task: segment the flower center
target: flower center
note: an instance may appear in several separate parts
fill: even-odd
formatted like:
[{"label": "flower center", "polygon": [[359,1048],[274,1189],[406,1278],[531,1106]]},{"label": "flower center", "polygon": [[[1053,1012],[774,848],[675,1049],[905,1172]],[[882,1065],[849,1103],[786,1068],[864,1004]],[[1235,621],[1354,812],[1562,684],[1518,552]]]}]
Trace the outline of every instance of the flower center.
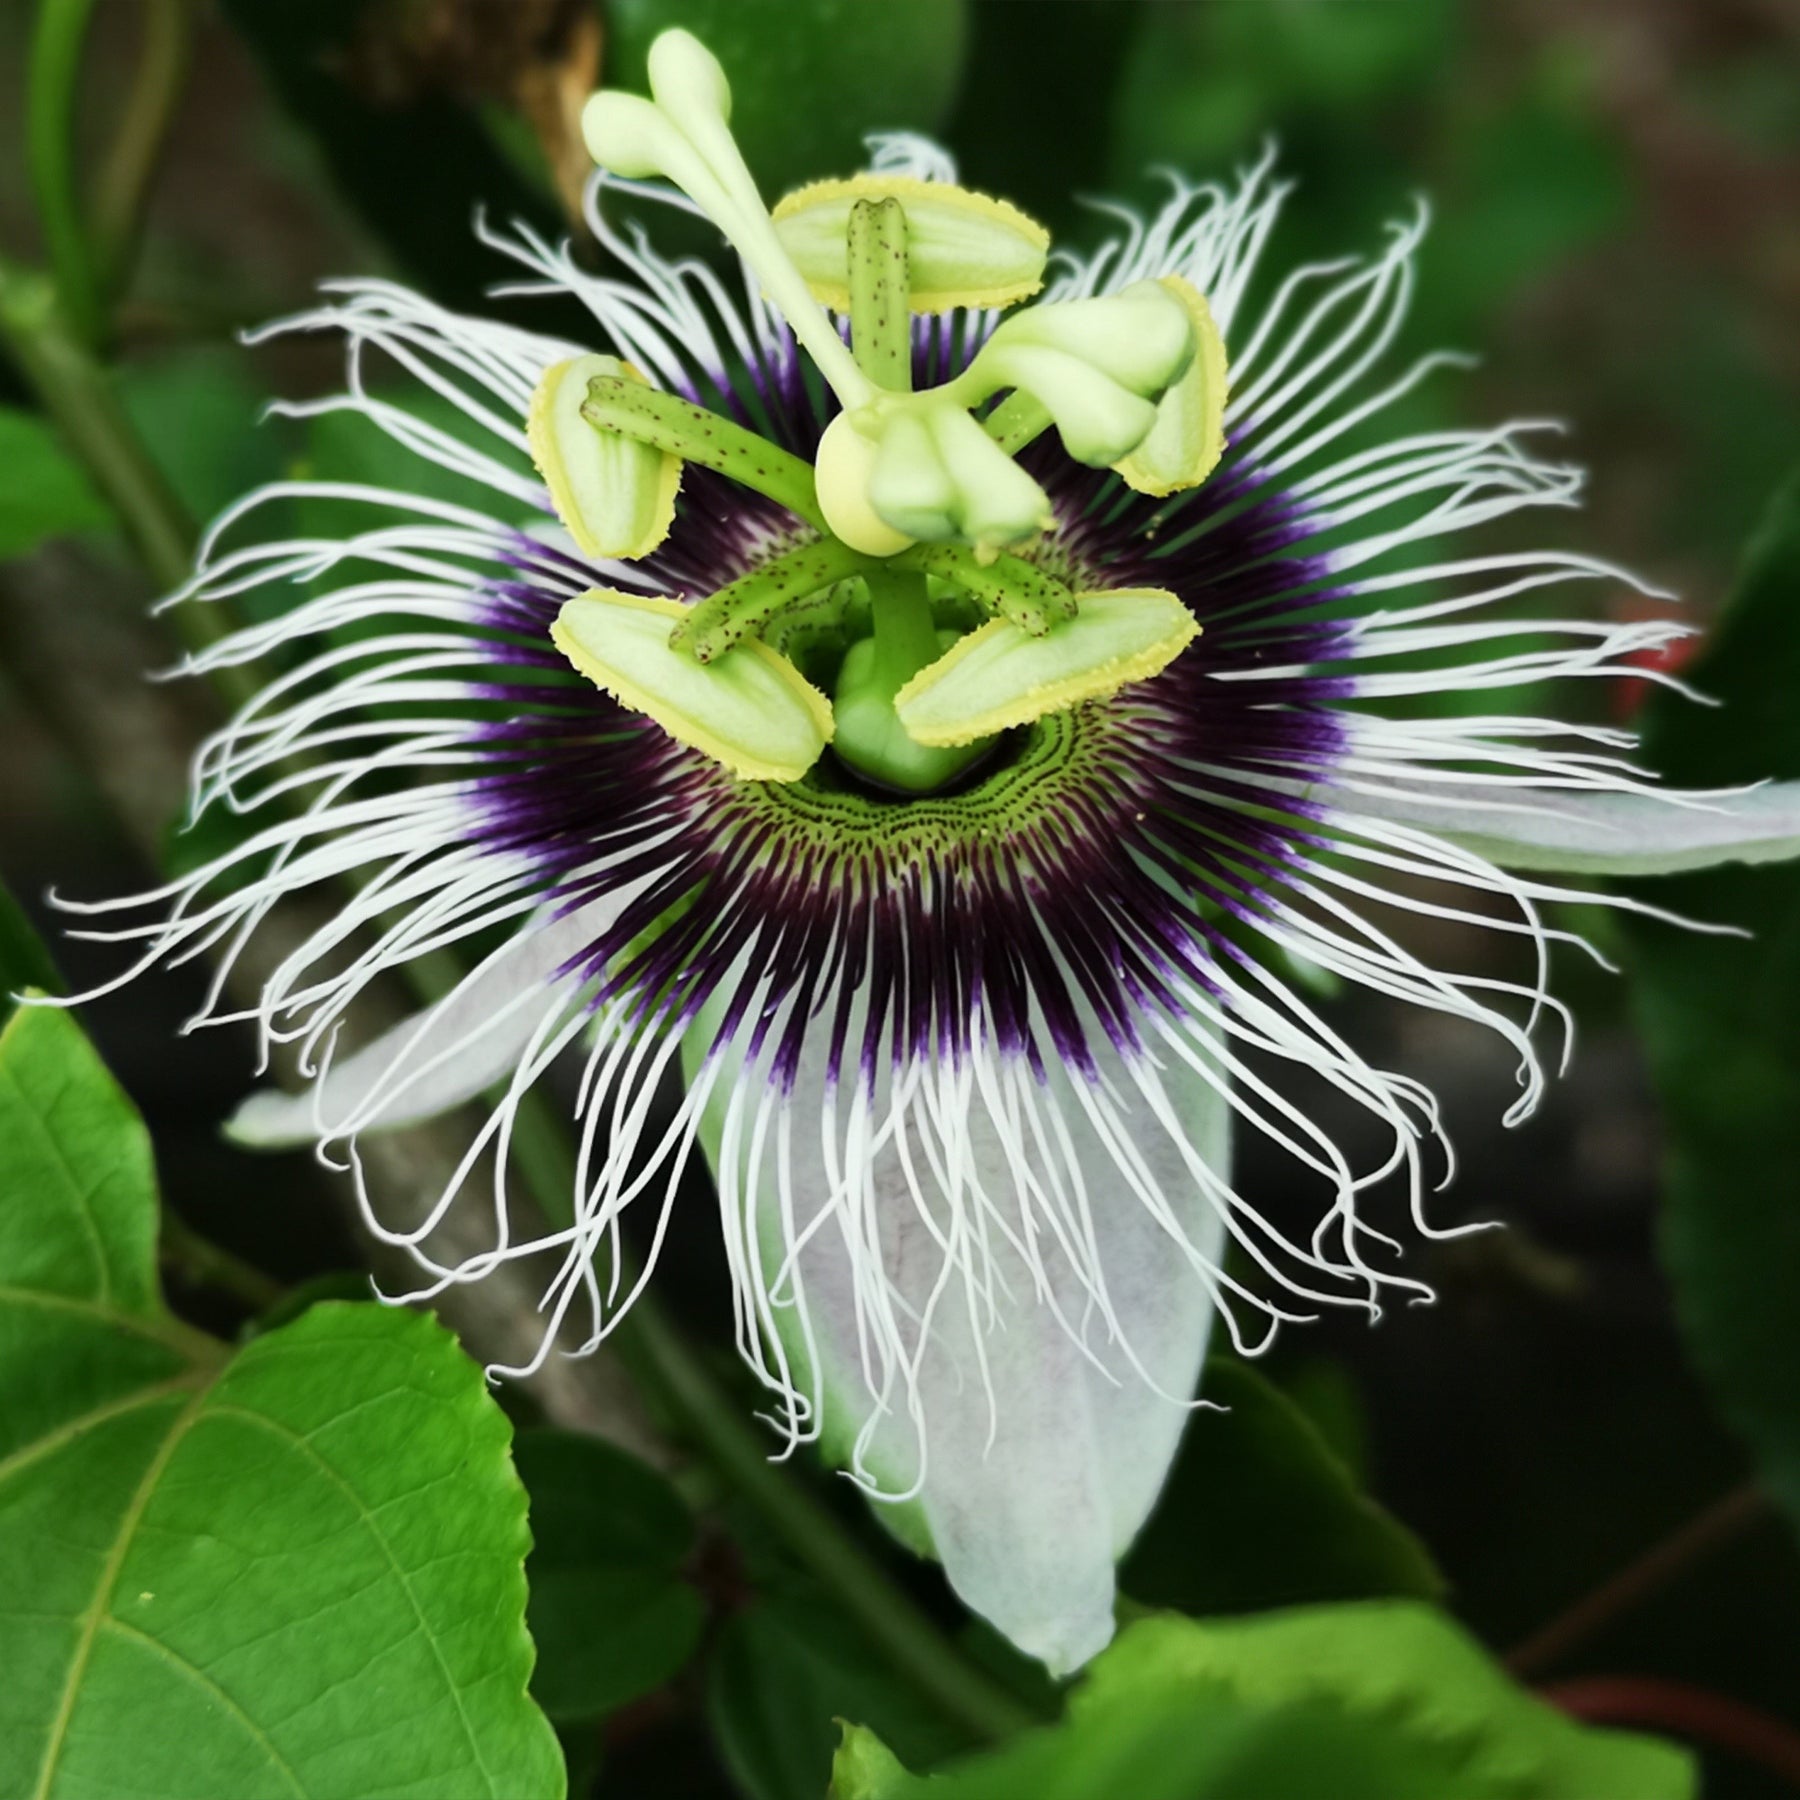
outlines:
[{"label": "flower center", "polygon": [[[651,47],[651,98],[604,91],[589,102],[583,127],[596,160],[620,175],[671,179],[723,233],[814,362],[840,405],[810,465],[723,416],[657,389],[615,358],[585,357],[547,372],[532,410],[531,444],[559,515],[589,555],[629,560],[651,554],[670,528],[682,466],[698,462],[776,500],[817,533],[691,606],[599,588],[567,604],[553,635],[578,670],[745,780],[795,781],[832,742],[842,763],[882,788],[927,795],[958,779],[1001,733],[1160,672],[1198,632],[1188,608],[1162,589],[1077,593],[1031,562],[1028,546],[1055,523],[1048,497],[1016,454],[1054,425],[1068,455],[1150,493],[1169,493],[1202,481],[1221,454],[1225,359],[1203,297],[1177,279],[1139,282],[1112,296],[1025,306],[997,323],[963,371],[934,387],[913,390],[912,317],[960,306],[998,308],[1033,295],[1041,284],[1049,236],[1012,206],[950,185],[875,174],[812,185],[767,211],[729,130],[730,89],[717,62],[690,34],[672,29]],[[796,657],[823,622],[838,638],[836,657]],[[825,307],[848,316],[849,347]]]}]

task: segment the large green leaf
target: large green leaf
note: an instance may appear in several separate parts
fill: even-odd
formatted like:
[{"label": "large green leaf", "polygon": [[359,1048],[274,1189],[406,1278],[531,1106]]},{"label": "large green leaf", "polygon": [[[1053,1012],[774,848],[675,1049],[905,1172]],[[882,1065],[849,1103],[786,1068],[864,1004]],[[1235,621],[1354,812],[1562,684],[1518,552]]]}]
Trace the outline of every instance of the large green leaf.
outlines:
[{"label": "large green leaf", "polygon": [[[1800,1164],[1800,867],[1776,866],[1704,872],[1644,887],[1644,897],[1692,919],[1741,928],[1752,940],[1697,934],[1650,921],[1631,921],[1633,990],[1668,1135],[1662,1247],[1686,1338],[1729,1415],[1750,1441],[1774,1490],[1800,1519],[1800,1193],[1793,1173]],[[1670,781],[1704,787],[1800,773],[1800,474],[1778,496],[1746,559],[1740,581],[1690,679],[1726,705],[1718,712],[1659,695],[1648,714],[1647,757]]]},{"label": "large green leaf", "polygon": [[1394,1596],[1436,1598],[1444,1587],[1427,1551],[1414,1535],[1363,1493],[1312,1422],[1281,1392],[1241,1362],[1218,1356],[1209,1362],[1201,1392],[1229,1410],[1195,1414],[1158,1507],[1121,1570],[1121,1585],[1136,1599],[1197,1613],[1246,1610],[1310,1601]]},{"label": "large green leaf", "polygon": [[40,1800],[191,1800],[199,1793],[251,1800],[447,1799],[559,1800],[564,1784],[553,1734],[525,1693],[532,1653],[524,1622],[525,1497],[508,1460],[509,1426],[455,1341],[429,1318],[373,1306],[323,1305],[233,1355],[170,1316],[155,1285],[155,1179],[143,1126],[67,1013],[27,1007],[0,1037],[0,1669],[0,1794]]},{"label": "large green leaf", "polygon": [[0,561],[28,553],[47,539],[63,534],[107,526],[112,516],[74,460],[67,454],[49,427],[34,414],[0,405],[0,540]]},{"label": "large green leaf", "polygon": [[1061,1725],[1035,1732],[928,1782],[909,1776],[864,1733],[849,1733],[833,1772],[837,1800],[1108,1800],[1125,1793],[1138,1800],[1371,1800],[1692,1800],[1693,1768],[1681,1753],[1651,1740],[1586,1729],[1515,1687],[1451,1621],[1427,1606],[1392,1602],[1306,1609],[1210,1624],[1170,1615],[1139,1621],[1093,1664]]},{"label": "large green leaf", "polygon": [[562,1722],[596,1718],[666,1683],[686,1664],[698,1645],[706,1616],[700,1595],[681,1575],[695,1544],[691,1514],[669,1482],[649,1466],[612,1445],[564,1431],[534,1430],[518,1437],[514,1454],[529,1495],[533,1541],[528,1618],[540,1654],[532,1692],[551,1717]]}]

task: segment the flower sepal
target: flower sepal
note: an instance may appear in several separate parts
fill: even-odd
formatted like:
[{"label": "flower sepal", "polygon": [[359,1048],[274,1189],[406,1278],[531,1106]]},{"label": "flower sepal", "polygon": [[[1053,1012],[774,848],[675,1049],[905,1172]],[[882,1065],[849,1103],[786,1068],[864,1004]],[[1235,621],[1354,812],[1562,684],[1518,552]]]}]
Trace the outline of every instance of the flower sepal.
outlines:
[{"label": "flower sepal", "polygon": [[554,642],[578,672],[677,739],[711,757],[740,779],[790,782],[801,778],[814,764],[835,732],[831,706],[791,663],[758,639],[748,639],[706,665],[669,643],[671,630],[691,609],[675,600],[597,589],[565,603],[550,632]]}]

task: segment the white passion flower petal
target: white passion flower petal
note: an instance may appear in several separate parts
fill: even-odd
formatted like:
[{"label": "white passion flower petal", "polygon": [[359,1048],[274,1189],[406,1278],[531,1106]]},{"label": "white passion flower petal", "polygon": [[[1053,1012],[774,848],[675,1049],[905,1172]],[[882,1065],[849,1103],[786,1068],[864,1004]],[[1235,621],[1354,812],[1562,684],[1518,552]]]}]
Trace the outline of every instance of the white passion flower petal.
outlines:
[{"label": "white passion flower petal", "polygon": [[994,619],[963,638],[945,655],[912,678],[896,694],[895,708],[909,735],[924,745],[964,744],[1110,693],[1163,671],[1201,632],[1191,612],[1174,594],[1162,589],[1120,589],[1079,594],[1077,614],[1036,637],[1007,620]]},{"label": "white passion flower petal", "polygon": [[[1800,855],[1800,781],[1785,781],[1738,792],[1645,791],[1586,793],[1567,790],[1529,791],[1443,782],[1409,794],[1390,789],[1343,795],[1345,808],[1440,834],[1502,866],[1579,873],[1630,875],[1671,874],[1735,862],[1749,864],[1784,861]],[[1333,800],[1333,789],[1316,786],[1312,797]]]},{"label": "white passion flower petal", "polygon": [[[892,1144],[846,1189],[846,1170],[827,1162],[817,1118],[849,1103],[823,1048],[805,1053],[786,1104],[797,1120],[790,1134],[724,1127],[718,1095],[735,1089],[743,1072],[727,1068],[713,1089],[705,1133],[731,1235],[773,1291],[762,1324],[777,1335],[791,1379],[821,1410],[821,1451],[871,1484],[875,1515],[913,1550],[936,1558],[963,1602],[1060,1677],[1102,1650],[1114,1633],[1115,1567],[1155,1505],[1188,1420],[1216,1308],[1195,1261],[1218,1264],[1225,1227],[1194,1164],[1227,1178],[1231,1111],[1224,1094],[1179,1058],[1150,1075],[1154,1105],[1114,1054],[1088,1102],[1075,1091],[1085,1078],[1055,1069],[1046,1092],[1020,1070],[1033,1099],[991,1066],[959,1094],[967,1116],[952,1193],[924,1145],[931,1103],[917,1083],[899,1137],[912,1139],[909,1157]],[[1016,1107],[1058,1118],[1058,1177],[1033,1164],[1032,1131]],[[871,1125],[880,1124],[902,1082],[884,1077],[870,1104]],[[1130,1185],[1153,1191],[1161,1211],[1144,1203]]]},{"label": "white passion flower petal", "polygon": [[1155,423],[1131,453],[1112,466],[1133,490],[1158,498],[1199,485],[1220,461],[1226,445],[1223,421],[1230,383],[1225,345],[1204,295],[1185,279],[1171,274],[1159,282],[1187,309],[1194,348],[1193,359],[1179,379],[1164,393],[1157,406]]},{"label": "white passion flower petal", "polygon": [[669,643],[671,630],[691,609],[675,600],[597,589],[564,603],[550,636],[576,670],[631,709],[647,716],[672,736],[714,759],[742,780],[794,781],[810,769],[834,733],[830,703],[784,658],[760,640],[748,639],[704,665]]},{"label": "white passion flower petal", "polygon": [[911,310],[932,314],[959,307],[1003,307],[1031,296],[1041,287],[1051,237],[1044,228],[1010,203],[947,183],[878,172],[814,183],[786,195],[772,211],[776,234],[816,299],[839,312],[849,311],[848,224],[851,208],[860,200],[896,199],[905,212]]},{"label": "white passion flower petal", "polygon": [[549,1012],[562,1010],[582,982],[579,974],[562,974],[565,965],[598,936],[618,904],[609,900],[556,919],[543,913],[479,965],[443,999],[397,1025],[354,1052],[332,1057],[323,1075],[304,1092],[260,1091],[249,1095],[226,1125],[225,1135],[245,1147],[274,1150],[370,1130],[398,1129],[461,1105],[513,1072]]},{"label": "white passion flower petal", "polygon": [[557,515],[584,552],[597,558],[630,560],[645,556],[663,541],[672,522],[682,466],[680,457],[622,435],[596,428],[580,412],[593,377],[608,376],[650,385],[634,366],[610,355],[592,354],[557,363],[545,371],[533,396],[526,426],[532,456],[548,487]]}]

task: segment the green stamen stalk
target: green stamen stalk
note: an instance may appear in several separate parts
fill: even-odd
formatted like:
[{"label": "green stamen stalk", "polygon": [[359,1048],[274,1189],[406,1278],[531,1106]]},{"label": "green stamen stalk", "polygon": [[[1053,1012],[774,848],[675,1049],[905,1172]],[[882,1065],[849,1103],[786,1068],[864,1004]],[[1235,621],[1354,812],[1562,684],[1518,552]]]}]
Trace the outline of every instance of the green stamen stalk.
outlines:
[{"label": "green stamen stalk", "polygon": [[848,577],[869,568],[868,558],[830,537],[803,544],[720,589],[693,609],[671,634],[671,646],[685,649],[701,664],[709,663],[749,637],[760,637],[768,625],[791,606]]},{"label": "green stamen stalk", "polygon": [[1074,617],[1078,609],[1075,593],[1064,584],[1023,559],[1003,552],[986,558],[966,544],[917,545],[894,559],[896,567],[936,576],[953,584],[992,612],[1008,620],[1031,636],[1044,636],[1056,622]]},{"label": "green stamen stalk", "polygon": [[926,576],[889,565],[879,565],[865,576],[871,595],[875,671],[879,682],[894,692],[920,670],[935,662],[941,653],[938,632],[933,619]]},{"label": "green stamen stalk", "polygon": [[818,503],[812,466],[739,424],[673,394],[619,377],[595,377],[580,413],[599,430],[615,432],[712,469],[778,502],[815,528],[825,529]]}]

